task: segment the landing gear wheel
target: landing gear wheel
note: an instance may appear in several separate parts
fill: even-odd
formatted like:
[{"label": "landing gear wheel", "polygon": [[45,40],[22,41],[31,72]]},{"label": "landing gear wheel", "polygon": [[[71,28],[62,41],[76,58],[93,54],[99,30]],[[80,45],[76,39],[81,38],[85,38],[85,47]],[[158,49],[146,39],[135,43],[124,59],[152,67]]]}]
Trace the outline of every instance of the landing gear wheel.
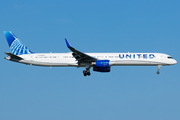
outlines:
[{"label": "landing gear wheel", "polygon": [[87,76],[87,72],[88,71],[84,70],[83,71],[84,76]]},{"label": "landing gear wheel", "polygon": [[86,70],[83,70],[83,73],[86,73]]},{"label": "landing gear wheel", "polygon": [[87,72],[87,74],[89,77],[91,73],[89,72]]},{"label": "landing gear wheel", "polygon": [[157,71],[157,75],[158,74],[161,72]]},{"label": "landing gear wheel", "polygon": [[86,75],[90,76],[92,74],[88,71],[84,70],[83,71],[84,76],[88,76]]}]

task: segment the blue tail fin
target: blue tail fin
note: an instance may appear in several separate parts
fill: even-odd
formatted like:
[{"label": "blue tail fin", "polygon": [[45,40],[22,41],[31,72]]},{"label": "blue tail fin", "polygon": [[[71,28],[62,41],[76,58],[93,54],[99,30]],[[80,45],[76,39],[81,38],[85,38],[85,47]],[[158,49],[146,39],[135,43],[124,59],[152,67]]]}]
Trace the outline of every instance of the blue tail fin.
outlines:
[{"label": "blue tail fin", "polygon": [[10,31],[4,31],[5,36],[7,40],[8,44],[10,48],[11,53],[15,55],[30,54],[34,53],[28,49],[14,34]]}]

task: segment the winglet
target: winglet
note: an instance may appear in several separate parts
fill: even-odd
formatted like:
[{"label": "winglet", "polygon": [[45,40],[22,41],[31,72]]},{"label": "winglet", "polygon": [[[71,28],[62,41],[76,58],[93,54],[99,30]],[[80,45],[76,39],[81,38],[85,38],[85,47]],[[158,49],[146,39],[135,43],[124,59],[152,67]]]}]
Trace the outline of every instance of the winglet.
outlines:
[{"label": "winglet", "polygon": [[65,37],[66,44],[69,49],[71,46],[66,38]]}]

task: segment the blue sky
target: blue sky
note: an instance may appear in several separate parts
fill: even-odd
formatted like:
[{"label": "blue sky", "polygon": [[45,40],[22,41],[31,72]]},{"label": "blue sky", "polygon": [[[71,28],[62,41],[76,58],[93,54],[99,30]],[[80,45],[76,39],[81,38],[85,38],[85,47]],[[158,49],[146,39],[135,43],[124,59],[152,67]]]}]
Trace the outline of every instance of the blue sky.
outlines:
[{"label": "blue sky", "polygon": [[70,51],[65,44],[64,38],[67,38],[73,47],[83,52],[157,52],[169,54],[179,61],[180,57],[180,50],[179,46],[180,42],[180,1],[176,0],[127,0],[110,0],[65,0],[55,0],[47,1],[41,0],[37,1],[33,0],[29,1],[17,0],[2,0],[0,6],[0,10],[1,16],[0,23],[0,38],[1,42],[0,53],[1,74],[0,85],[0,120],[37,120],[41,119],[46,120],[107,120],[111,119],[116,120],[146,120],[179,120],[180,118],[180,87],[180,83],[179,64],[171,66],[166,66],[162,67],[159,75],[156,74],[157,66],[151,67],[112,67],[110,73],[99,73],[91,71],[91,77],[84,77],[82,72],[85,68],[62,67],[50,68],[46,67],[28,66],[21,64],[8,61],[4,59],[5,55],[4,52],[9,52],[9,48],[3,32],[9,30],[13,32],[31,50],[38,53],[49,52],[57,53]]}]

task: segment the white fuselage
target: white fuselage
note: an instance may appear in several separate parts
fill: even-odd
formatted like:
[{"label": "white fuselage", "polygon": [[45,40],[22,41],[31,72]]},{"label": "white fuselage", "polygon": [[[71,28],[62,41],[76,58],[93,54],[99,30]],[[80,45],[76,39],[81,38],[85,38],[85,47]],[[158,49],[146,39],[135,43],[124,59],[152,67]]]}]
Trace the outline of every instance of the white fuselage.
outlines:
[{"label": "white fuselage", "polygon": [[[176,60],[172,59],[169,55],[161,53],[84,53],[86,54],[93,57],[98,59],[99,60],[109,60],[109,65],[112,66],[135,65],[133,66],[148,66],[167,65],[172,65],[177,63]],[[86,64],[82,64],[78,65],[78,63],[74,57],[73,57],[71,52],[69,53],[39,53],[29,54],[17,55],[22,58],[24,59],[20,60],[17,60],[19,61],[13,60],[9,57],[6,57],[6,59],[14,61],[21,63],[32,65],[42,66],[57,67],[63,66],[67,66],[84,67],[85,65]]]},{"label": "white fuselage", "polygon": [[159,74],[160,67],[167,65],[172,65],[177,63],[177,61],[170,56],[166,54],[160,53],[108,53],[84,53],[76,49],[70,45],[67,39],[65,39],[66,45],[69,49],[69,50],[73,52],[65,53],[35,53],[30,50],[10,31],[4,31],[5,36],[9,45],[11,53],[5,52],[6,55],[8,55],[5,59],[12,61],[29,65],[43,66],[52,67],[65,67],[69,66],[78,67],[85,67],[85,70],[83,70],[83,75],[86,76],[90,76],[91,75],[90,70],[91,67],[93,67],[93,71],[100,72],[110,72],[111,68],[111,66],[158,66],[158,69],[157,74]]}]

